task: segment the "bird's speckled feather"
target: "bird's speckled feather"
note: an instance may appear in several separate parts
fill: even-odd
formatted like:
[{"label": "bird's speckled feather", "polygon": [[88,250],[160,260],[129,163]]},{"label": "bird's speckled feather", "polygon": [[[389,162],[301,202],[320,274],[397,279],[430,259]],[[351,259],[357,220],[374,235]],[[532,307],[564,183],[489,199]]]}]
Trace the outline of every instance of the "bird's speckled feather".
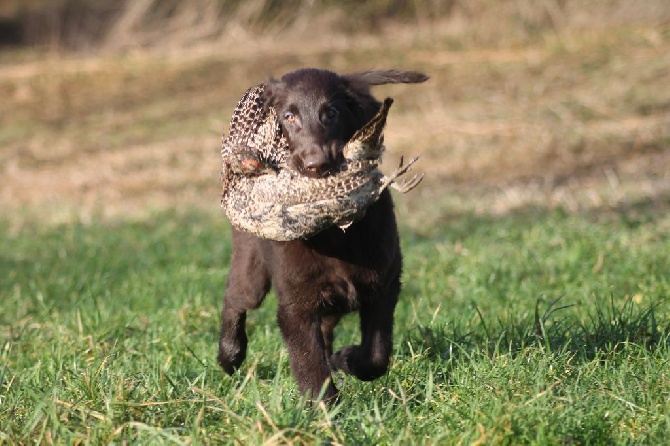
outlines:
[{"label": "bird's speckled feather", "polygon": [[423,179],[416,176],[402,184],[395,183],[397,178],[407,172],[416,159],[403,166],[402,160],[391,176],[385,176],[378,169],[383,151],[383,131],[392,99],[386,99],[377,115],[354,135],[342,150],[345,160],[335,173],[323,178],[307,178],[287,166],[288,144],[283,134],[274,109],[264,107],[264,83],[248,90],[238,103],[231,120],[229,136],[222,141],[222,206],[232,225],[239,229],[263,238],[281,241],[307,238],[332,225],[344,228],[364,215],[366,209],[379,198],[382,191],[391,185],[402,192],[408,192]]}]

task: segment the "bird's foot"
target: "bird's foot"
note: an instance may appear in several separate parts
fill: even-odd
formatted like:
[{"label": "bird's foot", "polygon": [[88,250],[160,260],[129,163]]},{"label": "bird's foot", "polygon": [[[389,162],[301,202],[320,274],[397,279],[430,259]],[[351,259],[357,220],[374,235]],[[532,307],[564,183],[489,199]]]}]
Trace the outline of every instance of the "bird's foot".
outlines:
[{"label": "bird's foot", "polygon": [[412,178],[399,182],[398,178],[411,170],[411,166],[419,159],[419,155],[413,158],[404,166],[404,158],[401,156],[399,164],[392,174],[385,179],[383,187],[390,186],[402,193],[406,193],[410,191],[420,184],[425,174],[415,174]]}]

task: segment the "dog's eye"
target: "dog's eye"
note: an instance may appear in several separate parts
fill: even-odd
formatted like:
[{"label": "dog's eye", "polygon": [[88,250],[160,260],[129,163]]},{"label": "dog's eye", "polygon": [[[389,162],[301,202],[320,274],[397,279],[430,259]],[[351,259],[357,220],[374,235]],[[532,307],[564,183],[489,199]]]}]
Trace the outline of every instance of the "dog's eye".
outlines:
[{"label": "dog's eye", "polygon": [[295,121],[296,119],[294,114],[290,112],[286,112],[284,115],[284,120],[292,124],[296,122]]},{"label": "dog's eye", "polygon": [[336,118],[339,113],[339,112],[335,107],[331,106],[326,109],[325,114],[326,118],[329,120]]}]

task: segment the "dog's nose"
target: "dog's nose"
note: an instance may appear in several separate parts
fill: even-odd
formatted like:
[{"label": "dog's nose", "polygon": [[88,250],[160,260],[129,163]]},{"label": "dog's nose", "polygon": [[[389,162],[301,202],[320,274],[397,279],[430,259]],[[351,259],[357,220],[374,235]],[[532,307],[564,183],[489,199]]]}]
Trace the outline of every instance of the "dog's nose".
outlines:
[{"label": "dog's nose", "polygon": [[319,177],[324,176],[329,173],[332,167],[332,161],[328,154],[322,152],[318,153],[313,153],[306,156],[303,161],[304,169],[307,176],[314,177]]},{"label": "dog's nose", "polygon": [[305,165],[305,170],[310,174],[316,176],[320,176],[321,173],[323,169],[324,163],[321,162],[321,160],[316,160],[312,159],[314,160],[309,160]]}]

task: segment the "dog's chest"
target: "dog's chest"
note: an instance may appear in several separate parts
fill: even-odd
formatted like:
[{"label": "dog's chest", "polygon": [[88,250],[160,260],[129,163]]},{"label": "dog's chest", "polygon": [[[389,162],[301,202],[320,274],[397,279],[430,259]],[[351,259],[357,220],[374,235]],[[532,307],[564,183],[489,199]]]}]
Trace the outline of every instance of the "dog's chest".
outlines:
[{"label": "dog's chest", "polygon": [[300,301],[307,305],[320,308],[327,312],[339,313],[353,311],[359,308],[362,299],[372,297],[378,293],[381,273],[357,256],[342,256],[335,252],[319,252],[303,245],[297,249],[282,250],[274,259],[274,266],[273,283],[278,292],[286,297]]}]

